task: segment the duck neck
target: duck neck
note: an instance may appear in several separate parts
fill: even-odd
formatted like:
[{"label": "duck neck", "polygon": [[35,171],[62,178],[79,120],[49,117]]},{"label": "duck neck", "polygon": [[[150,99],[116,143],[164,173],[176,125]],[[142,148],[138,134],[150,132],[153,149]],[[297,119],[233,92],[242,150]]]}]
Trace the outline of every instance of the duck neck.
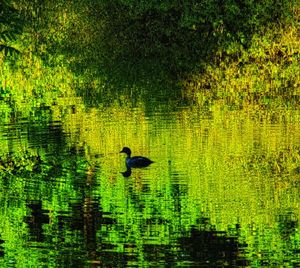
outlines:
[{"label": "duck neck", "polygon": [[126,167],[129,168],[130,168],[130,160],[131,162],[130,158],[131,160],[130,155],[127,155],[126,160],[125,158]]}]

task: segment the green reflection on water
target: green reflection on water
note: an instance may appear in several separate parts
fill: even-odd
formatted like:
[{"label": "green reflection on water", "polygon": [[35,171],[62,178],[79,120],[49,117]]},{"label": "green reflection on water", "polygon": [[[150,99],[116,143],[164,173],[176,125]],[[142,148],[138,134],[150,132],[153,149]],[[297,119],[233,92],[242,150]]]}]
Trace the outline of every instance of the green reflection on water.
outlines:
[{"label": "green reflection on water", "polygon": [[[47,123],[42,113],[40,121],[14,121],[1,127],[1,201],[3,209],[1,213],[1,237],[4,256],[0,259],[4,267],[12,262],[20,266],[29,253],[32,257],[29,265],[42,265],[49,253],[52,266],[103,262],[112,265],[156,265],[170,262],[176,265],[194,262],[198,264],[207,261],[214,265],[213,259],[234,264],[240,259],[244,265],[249,263],[254,266],[291,264],[300,262],[297,251],[299,244],[299,193],[298,189],[299,175],[299,115],[297,111],[285,111],[280,114],[270,113],[225,111],[216,106],[203,112],[198,107],[173,110],[154,107],[152,112],[141,107],[132,108],[128,105],[115,105],[111,107],[85,110],[71,107],[69,112],[53,112],[52,119],[62,119],[61,123]],[[118,153],[123,146],[130,146],[134,154],[148,156],[156,162],[146,169],[133,169],[130,178],[125,178],[119,173],[125,170],[124,157]],[[236,237],[238,242],[231,242],[230,246],[222,240],[233,253],[230,260],[210,254],[210,243],[215,236],[220,238],[221,230],[229,237]],[[206,234],[207,251],[201,258],[186,245],[195,243],[188,238],[192,233],[201,241],[203,234],[192,231],[192,227]]]}]

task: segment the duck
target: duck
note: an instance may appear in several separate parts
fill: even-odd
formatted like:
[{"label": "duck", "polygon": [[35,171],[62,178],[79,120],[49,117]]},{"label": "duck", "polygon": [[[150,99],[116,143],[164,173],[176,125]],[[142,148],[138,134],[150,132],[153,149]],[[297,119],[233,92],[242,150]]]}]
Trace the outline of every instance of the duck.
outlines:
[{"label": "duck", "polygon": [[127,169],[134,168],[139,168],[146,167],[155,162],[146,157],[140,156],[135,156],[131,157],[131,149],[127,147],[123,147],[123,149],[119,152],[121,153],[125,153],[127,156],[125,161]]}]

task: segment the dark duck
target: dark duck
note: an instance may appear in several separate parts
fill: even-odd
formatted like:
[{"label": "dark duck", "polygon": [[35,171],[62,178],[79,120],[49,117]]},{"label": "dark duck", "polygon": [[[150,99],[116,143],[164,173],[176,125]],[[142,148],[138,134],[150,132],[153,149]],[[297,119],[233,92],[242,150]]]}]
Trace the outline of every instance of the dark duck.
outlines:
[{"label": "dark duck", "polygon": [[139,168],[146,167],[153,163],[153,161],[145,157],[141,156],[135,156],[131,157],[131,152],[130,148],[126,147],[123,147],[122,151],[119,152],[121,153],[125,153],[127,156],[125,161],[127,169],[134,168]]}]

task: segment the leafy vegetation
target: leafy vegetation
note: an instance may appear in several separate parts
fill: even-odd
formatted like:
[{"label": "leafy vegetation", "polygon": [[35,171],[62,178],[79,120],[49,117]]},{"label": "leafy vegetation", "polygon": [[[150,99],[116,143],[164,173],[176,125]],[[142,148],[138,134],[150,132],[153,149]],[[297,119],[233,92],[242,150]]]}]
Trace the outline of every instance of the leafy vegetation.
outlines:
[{"label": "leafy vegetation", "polygon": [[[236,108],[245,107],[250,103],[268,106],[275,98],[277,103],[287,106],[296,104],[295,96],[299,83],[298,71],[299,49],[299,2],[286,0],[250,1],[227,0],[219,1],[212,0],[194,1],[102,1],[43,1],[42,5],[39,0],[13,2],[14,9],[9,14],[13,19],[9,25],[9,35],[4,34],[2,39],[16,39],[13,33],[18,31],[17,16],[22,16],[23,34],[13,43],[23,51],[19,61],[10,61],[20,69],[22,80],[36,78],[40,73],[44,74],[51,70],[51,77],[55,77],[54,73],[64,71],[73,81],[73,94],[103,96],[107,101],[123,96],[131,98],[164,95],[174,99],[182,97],[202,105],[221,100]],[[52,87],[47,86],[47,79],[43,79],[42,88],[52,94]],[[53,81],[54,87],[59,88],[59,81]],[[3,87],[2,91],[7,92],[7,88]],[[18,71],[14,66],[13,72]],[[7,66],[6,70],[13,68]]]},{"label": "leafy vegetation", "polygon": [[213,63],[207,64],[202,72],[190,75],[188,79],[184,80],[181,84],[187,89],[186,93],[201,105],[209,104],[216,101],[220,101],[237,108],[247,108],[250,104],[261,108],[292,107],[298,107],[299,100],[300,76],[299,62],[300,56],[300,44],[299,40],[300,34],[299,29],[300,23],[299,19],[292,24],[269,27],[262,32],[254,34],[248,48],[245,48],[237,43],[233,43],[225,50],[219,49],[216,55],[218,55]]},{"label": "leafy vegetation", "polygon": [[9,0],[4,0],[0,2],[0,51],[3,51],[5,55],[11,55],[15,54],[19,52],[17,49],[10,45],[11,42],[17,39],[18,34],[20,34],[22,30],[22,22],[20,18],[21,16],[17,9],[14,8]]}]

